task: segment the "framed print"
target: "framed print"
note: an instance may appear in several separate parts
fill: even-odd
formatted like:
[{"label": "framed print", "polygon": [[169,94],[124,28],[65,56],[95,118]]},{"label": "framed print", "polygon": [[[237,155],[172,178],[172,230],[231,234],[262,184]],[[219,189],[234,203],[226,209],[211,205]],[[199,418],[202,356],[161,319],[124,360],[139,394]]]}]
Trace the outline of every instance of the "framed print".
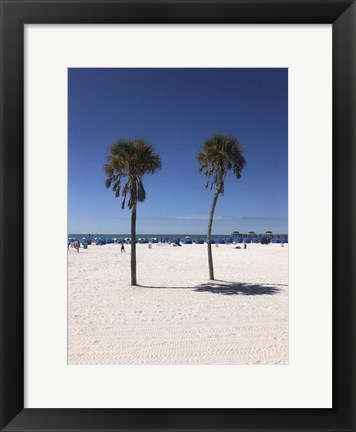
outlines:
[{"label": "framed print", "polygon": [[1,1],[1,430],[218,430],[226,428],[237,430],[355,430],[355,283],[354,279],[355,51],[355,4],[351,1],[204,2],[36,1]]},{"label": "framed print", "polygon": [[[132,26],[51,28],[27,25],[25,37],[27,41],[25,70],[27,78],[26,106],[29,149],[24,169],[28,174],[29,205],[26,250],[28,274],[26,315],[28,320],[26,356],[26,404],[30,407],[146,407],[150,388],[149,408],[196,407],[262,408],[267,407],[331,407],[331,279],[331,252],[328,238],[320,235],[331,230],[331,154],[331,28],[326,26],[316,29],[261,27],[181,27],[165,28]],[[117,140],[117,134],[131,137],[138,129],[161,159],[161,168],[141,177],[148,198],[137,204],[136,215],[136,285],[131,285],[131,209],[121,208],[122,201],[105,188],[104,164],[108,141]],[[224,195],[218,197],[214,216],[212,253],[215,282],[207,282],[206,237],[211,191],[205,189],[195,158],[202,136],[214,136],[217,130],[223,130],[243,143],[246,166],[236,180],[227,172]],[[56,180],[44,186],[41,180],[49,167],[38,171],[36,165],[46,150],[46,140],[42,140],[35,125],[40,125],[41,137],[55,129],[56,165],[65,168],[57,171]],[[57,236],[68,238],[69,248],[57,248],[44,257],[36,232],[50,232],[54,223]],[[299,193],[294,174],[302,163],[305,180],[318,171],[319,198]],[[305,229],[313,214],[321,230],[312,234],[324,254],[315,259],[313,248],[304,248]],[[87,58],[79,37],[86,44],[109,48],[100,50],[100,63]],[[298,224],[286,221],[287,199],[290,209],[309,207],[310,214],[298,212]],[[316,130],[325,147],[322,164],[318,163],[318,146],[309,147]],[[322,296],[317,327],[314,322],[314,309],[305,305],[305,297],[313,304]],[[185,137],[181,131],[166,135],[164,123],[174,129],[183,124],[191,124]],[[75,67],[68,68],[67,52],[60,49],[63,44],[75,52]],[[46,377],[56,370],[51,382],[58,390],[53,401]],[[110,41],[131,40],[129,49],[110,45]],[[156,59],[150,47],[160,45],[166,55]],[[305,396],[304,379],[319,383]],[[249,40],[249,49],[236,48],[234,40]],[[233,50],[239,53],[227,64],[220,59]],[[296,269],[294,263],[299,261],[309,276],[307,280]],[[45,194],[49,207],[57,211],[39,210]],[[210,47],[209,51],[197,50],[202,37]],[[98,392],[86,392],[82,383],[90,382]],[[289,135],[287,144],[287,82],[288,88]],[[184,390],[187,379],[195,390],[187,394]],[[212,394],[202,390],[208,385],[220,390]],[[180,173],[188,180],[174,186]],[[105,267],[105,280],[98,286],[98,279]],[[68,162],[68,207],[66,201],[67,158]],[[50,293],[45,287],[56,273]],[[259,125],[261,132],[252,132],[251,123]],[[128,389],[113,397],[117,386]],[[289,245],[294,259],[288,268]],[[59,269],[68,265],[68,279]],[[277,57],[288,48],[282,64]],[[299,160],[305,152],[310,155],[307,162]],[[195,205],[187,205],[190,195],[195,197]],[[68,157],[64,145],[68,128]],[[251,194],[255,208],[248,208]],[[112,50],[121,52],[111,60]],[[90,180],[83,173],[90,168]],[[288,307],[289,278],[291,301]],[[299,77],[309,75],[308,83]],[[125,99],[124,107],[115,101]],[[47,297],[46,308],[39,307]],[[133,103],[122,92],[130,93]],[[330,261],[329,272],[323,266]],[[320,343],[314,344],[316,332]],[[139,386],[141,392],[129,391]],[[315,45],[321,51],[315,56]],[[230,235],[237,228],[242,232]],[[306,345],[309,355],[303,355]]]}]

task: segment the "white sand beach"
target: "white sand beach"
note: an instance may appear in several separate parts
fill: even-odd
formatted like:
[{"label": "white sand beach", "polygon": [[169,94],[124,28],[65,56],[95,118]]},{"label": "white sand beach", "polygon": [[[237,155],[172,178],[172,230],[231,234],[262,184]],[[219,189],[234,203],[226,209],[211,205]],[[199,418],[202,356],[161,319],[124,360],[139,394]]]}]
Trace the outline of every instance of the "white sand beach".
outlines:
[{"label": "white sand beach", "polygon": [[130,286],[130,246],[125,246],[127,254],[121,255],[119,245],[91,246],[86,250],[81,248],[79,254],[71,247],[68,252],[68,364],[148,364],[200,365],[210,364],[288,364],[288,245],[273,244],[267,245],[249,244],[247,249],[234,249],[234,245],[213,246],[215,281],[208,281],[207,245],[185,245],[178,247],[154,244],[150,250],[147,244],[137,244],[137,279],[140,286]]}]

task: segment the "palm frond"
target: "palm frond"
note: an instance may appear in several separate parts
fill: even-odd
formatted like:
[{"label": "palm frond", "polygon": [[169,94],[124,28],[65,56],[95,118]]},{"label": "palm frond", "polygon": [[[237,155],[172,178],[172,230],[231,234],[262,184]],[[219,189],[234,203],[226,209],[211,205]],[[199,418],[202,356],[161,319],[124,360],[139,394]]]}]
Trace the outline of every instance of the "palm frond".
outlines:
[{"label": "palm frond", "polygon": [[143,183],[141,179],[139,179],[137,186],[137,197],[139,202],[141,202],[145,201],[146,195],[145,189],[144,188]]},{"label": "palm frond", "polygon": [[[104,171],[107,177],[105,181],[105,187],[110,188],[111,187],[117,198],[121,194],[123,198],[122,207],[125,207],[126,197],[129,193],[130,197],[128,203],[129,209],[138,202],[144,201],[146,197],[146,193],[143,185],[142,178],[145,174],[152,174],[157,170],[161,168],[161,161],[160,157],[154,150],[152,146],[142,139],[131,140],[119,139],[109,147],[108,154],[106,158],[107,162],[104,166]],[[125,177],[127,180],[121,192],[121,183]]]},{"label": "palm frond", "polygon": [[209,180],[206,185],[207,188],[210,181],[211,190],[214,184],[221,194],[224,194],[224,185],[226,174],[232,170],[236,178],[240,178],[242,170],[246,165],[246,161],[243,154],[244,150],[236,138],[224,135],[218,134],[209,139],[205,140],[202,146],[201,151],[197,154],[196,158],[200,165],[199,168],[199,172],[204,174]]},{"label": "palm frond", "polygon": [[105,181],[105,186],[106,188],[110,188],[111,184],[112,184],[113,178],[111,175],[110,177],[108,177]]}]

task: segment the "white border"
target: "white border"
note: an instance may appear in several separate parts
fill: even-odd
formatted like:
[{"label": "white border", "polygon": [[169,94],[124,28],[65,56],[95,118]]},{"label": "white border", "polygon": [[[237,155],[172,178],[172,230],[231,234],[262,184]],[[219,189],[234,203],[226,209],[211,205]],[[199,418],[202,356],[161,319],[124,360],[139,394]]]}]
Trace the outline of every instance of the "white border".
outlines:
[{"label": "white border", "polygon": [[[25,263],[25,407],[171,407],[240,408],[260,407],[331,408],[331,240],[325,233],[331,233],[331,25],[139,25],[26,25],[25,30],[25,196]],[[289,67],[289,228],[290,250],[290,366],[66,366],[66,275],[67,195],[67,67]],[[55,233],[54,245],[49,250],[37,239]],[[305,240],[311,233],[314,241],[306,245]]]}]

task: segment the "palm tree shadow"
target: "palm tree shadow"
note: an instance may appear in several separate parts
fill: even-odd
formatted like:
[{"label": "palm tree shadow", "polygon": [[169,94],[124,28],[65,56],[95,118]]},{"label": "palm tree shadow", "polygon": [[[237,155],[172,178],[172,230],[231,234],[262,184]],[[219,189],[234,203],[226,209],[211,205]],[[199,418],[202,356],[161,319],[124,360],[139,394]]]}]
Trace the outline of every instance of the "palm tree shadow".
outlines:
[{"label": "palm tree shadow", "polygon": [[[277,294],[282,290],[276,286],[278,285],[268,285],[254,284],[220,281],[215,280],[208,283],[198,285],[194,287],[164,286],[154,286],[136,285],[139,287],[149,289],[169,289],[192,290],[196,292],[206,292],[214,294],[231,295],[272,295]],[[282,286],[286,286],[288,285],[278,284]]]},{"label": "palm tree shadow", "polygon": [[207,292],[215,294],[230,295],[245,295],[249,296],[266,295],[272,295],[277,294],[282,290],[274,285],[270,285],[252,284],[245,283],[225,282],[224,283],[213,281],[212,282],[204,284],[199,285],[195,287],[195,291],[200,292]]},{"label": "palm tree shadow", "polygon": [[[286,287],[289,285],[287,284],[271,283],[267,283],[263,286],[279,286]],[[226,284],[235,284],[235,282],[228,281],[219,279],[214,279],[214,283],[216,282],[220,282]],[[250,285],[252,284],[245,283],[241,283],[244,285]],[[257,285],[256,283],[255,285]]]},{"label": "palm tree shadow", "polygon": [[179,286],[158,286],[137,284],[136,286],[141,288],[150,289],[166,289],[170,290],[174,289],[185,290],[191,290],[195,288],[196,287],[192,287],[186,286],[187,287]]}]

